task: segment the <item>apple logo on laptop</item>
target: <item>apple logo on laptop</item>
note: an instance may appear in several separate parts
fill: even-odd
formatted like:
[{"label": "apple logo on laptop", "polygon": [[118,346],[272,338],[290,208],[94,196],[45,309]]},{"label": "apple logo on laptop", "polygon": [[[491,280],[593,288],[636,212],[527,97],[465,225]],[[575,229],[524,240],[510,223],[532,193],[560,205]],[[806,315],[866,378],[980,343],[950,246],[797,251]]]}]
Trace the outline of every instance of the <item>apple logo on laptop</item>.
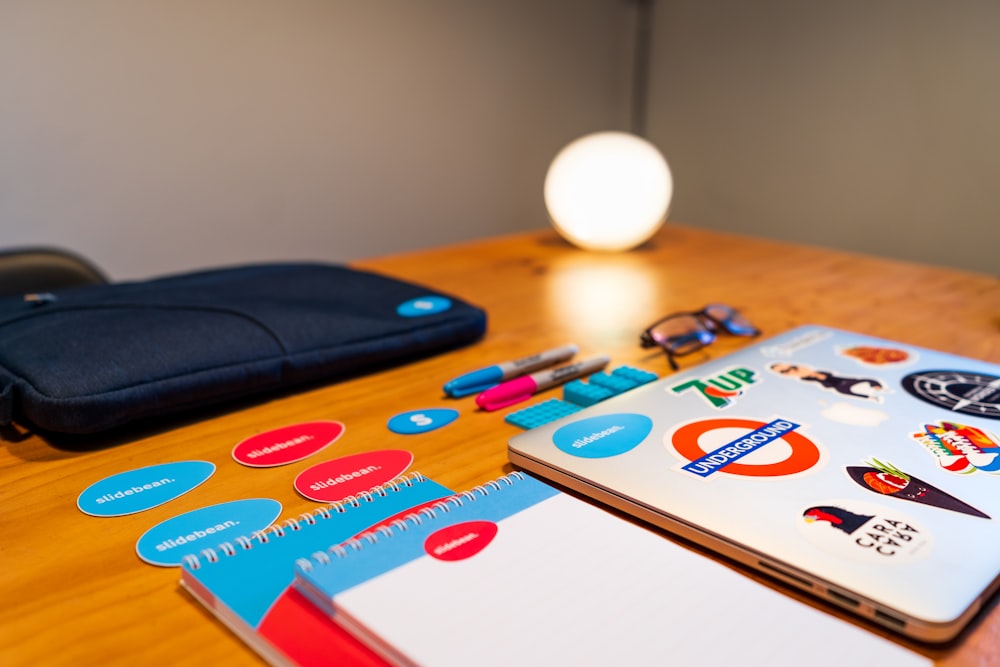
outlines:
[{"label": "apple logo on laptop", "polygon": [[875,427],[889,418],[888,414],[880,410],[842,402],[837,402],[821,411],[822,416],[835,422],[858,426]]}]

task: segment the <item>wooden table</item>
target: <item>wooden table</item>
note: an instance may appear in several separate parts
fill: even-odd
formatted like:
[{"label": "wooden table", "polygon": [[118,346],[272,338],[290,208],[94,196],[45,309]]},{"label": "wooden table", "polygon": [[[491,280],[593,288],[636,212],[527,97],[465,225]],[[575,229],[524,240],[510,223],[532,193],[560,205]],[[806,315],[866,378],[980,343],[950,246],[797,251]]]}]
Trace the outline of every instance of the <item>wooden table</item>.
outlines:
[{"label": "wooden table", "polygon": [[[609,353],[613,366],[630,365],[664,375],[670,370],[660,352],[640,349],[637,334],[657,316],[720,301],[736,306],[769,336],[805,323],[830,325],[1000,363],[1000,280],[991,276],[668,225],[651,242],[629,253],[595,254],[570,247],[549,230],[357,262],[359,266],[406,278],[467,299],[489,311],[489,331],[481,343],[380,373],[176,421],[171,430],[147,431],[112,440],[106,448],[83,451],[38,437],[19,427],[4,433],[0,445],[0,665],[260,665],[259,658],[178,586],[178,570],[146,565],[135,556],[135,540],[151,526],[179,513],[233,499],[265,495],[283,503],[282,517],[293,517],[318,507],[292,490],[293,477],[319,460],[381,448],[409,449],[416,456],[413,468],[451,488],[462,489],[511,471],[505,452],[507,438],[521,431],[503,421],[506,412],[477,412],[473,398],[443,399],[441,383],[466,370],[575,341],[583,354]],[[77,510],[76,496],[93,482],[119,472],[156,463],[191,459],[212,460],[218,468],[210,482],[174,501],[145,512],[117,518],[94,518]],[[229,454],[237,441],[282,425],[326,418],[346,423],[346,435],[317,458],[280,468],[250,469],[235,463]],[[953,647],[916,649],[947,665],[1000,664],[1000,615],[995,602]],[[416,436],[396,435],[386,429],[386,420],[398,412],[437,406],[458,408],[461,417],[443,430]],[[702,354],[682,360],[682,367],[739,348],[747,341],[724,337]]]}]

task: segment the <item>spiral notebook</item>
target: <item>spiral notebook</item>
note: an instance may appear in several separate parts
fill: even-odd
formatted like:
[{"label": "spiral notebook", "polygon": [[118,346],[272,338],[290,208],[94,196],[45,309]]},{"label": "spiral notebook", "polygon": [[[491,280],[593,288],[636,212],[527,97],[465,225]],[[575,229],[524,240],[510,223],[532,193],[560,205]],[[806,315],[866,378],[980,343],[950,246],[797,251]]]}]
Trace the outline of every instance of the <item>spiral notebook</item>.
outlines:
[{"label": "spiral notebook", "polygon": [[272,665],[325,666],[336,664],[383,667],[384,661],[310,604],[291,586],[294,578],[293,565],[296,558],[346,541],[382,523],[415,511],[449,496],[451,491],[416,472],[273,528],[251,538],[244,537],[186,558],[182,566],[181,584],[200,602]]},{"label": "spiral notebook", "polygon": [[783,663],[833,667],[863,656],[867,664],[928,665],[926,658],[776,592],[640,526],[559,491],[523,473],[512,473],[324,553],[296,560],[296,584],[318,607],[393,664],[438,667],[563,665],[771,665],[779,654]]}]

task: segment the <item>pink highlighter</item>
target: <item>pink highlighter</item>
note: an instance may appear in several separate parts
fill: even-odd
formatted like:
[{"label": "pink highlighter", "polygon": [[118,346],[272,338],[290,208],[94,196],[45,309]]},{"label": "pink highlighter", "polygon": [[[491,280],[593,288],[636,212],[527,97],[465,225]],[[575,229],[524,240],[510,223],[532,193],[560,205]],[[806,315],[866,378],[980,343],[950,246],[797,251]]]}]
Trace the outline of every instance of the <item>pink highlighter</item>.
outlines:
[{"label": "pink highlighter", "polygon": [[504,382],[479,394],[476,398],[477,405],[485,411],[494,411],[526,400],[536,393],[584,375],[588,375],[603,369],[611,360],[606,356],[599,356],[554,369],[523,376]]}]

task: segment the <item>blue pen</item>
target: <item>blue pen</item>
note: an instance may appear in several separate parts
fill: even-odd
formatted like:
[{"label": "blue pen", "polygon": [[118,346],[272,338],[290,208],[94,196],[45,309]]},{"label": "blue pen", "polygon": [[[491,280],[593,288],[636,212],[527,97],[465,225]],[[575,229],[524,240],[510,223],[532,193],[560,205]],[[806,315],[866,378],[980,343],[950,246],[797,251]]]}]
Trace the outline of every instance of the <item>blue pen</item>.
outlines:
[{"label": "blue pen", "polygon": [[446,383],[443,388],[446,394],[452,397],[459,397],[481,392],[510,378],[525,374],[571,358],[579,350],[576,345],[571,344],[512,361],[502,362],[492,366],[476,370],[458,377]]}]

